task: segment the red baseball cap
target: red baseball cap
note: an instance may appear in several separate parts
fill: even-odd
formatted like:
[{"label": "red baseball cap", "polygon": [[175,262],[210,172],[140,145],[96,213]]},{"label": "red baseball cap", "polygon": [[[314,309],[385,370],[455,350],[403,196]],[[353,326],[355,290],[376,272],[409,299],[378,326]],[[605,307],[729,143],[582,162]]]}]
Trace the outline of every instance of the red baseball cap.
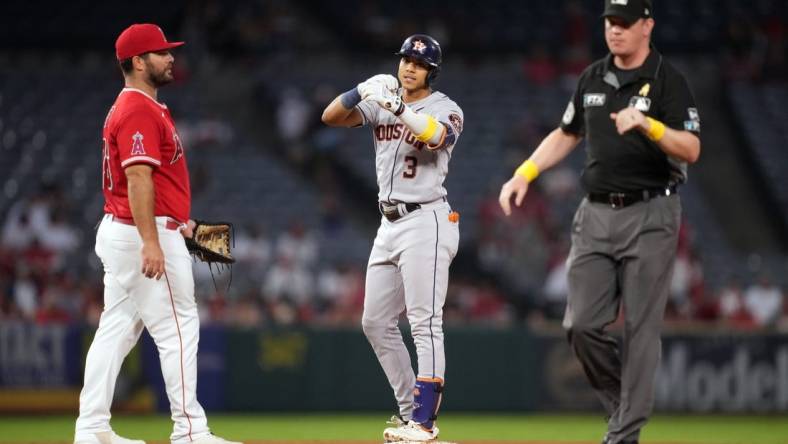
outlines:
[{"label": "red baseball cap", "polygon": [[163,32],[160,27],[154,24],[133,24],[127,28],[120,34],[115,43],[117,59],[120,61],[149,52],[153,52],[165,50],[177,47],[182,45],[186,42],[168,42]]}]

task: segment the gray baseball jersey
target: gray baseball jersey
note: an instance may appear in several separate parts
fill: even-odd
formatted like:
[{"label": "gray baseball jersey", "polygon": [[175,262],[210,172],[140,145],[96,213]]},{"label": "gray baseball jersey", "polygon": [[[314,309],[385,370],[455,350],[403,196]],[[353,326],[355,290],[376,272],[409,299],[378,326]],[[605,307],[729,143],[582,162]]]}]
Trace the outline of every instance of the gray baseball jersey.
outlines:
[{"label": "gray baseball jersey", "polygon": [[389,111],[382,109],[376,102],[367,100],[360,102],[357,107],[363,117],[363,124],[372,126],[375,145],[377,182],[379,187],[379,202],[403,202],[422,203],[431,202],[446,196],[447,192],[443,185],[454,146],[463,128],[463,113],[459,106],[446,95],[437,91],[418,101],[407,103],[413,111],[431,115],[439,122],[451,128],[453,135],[452,139],[445,142],[449,145],[439,150],[429,150],[424,142],[419,141],[401,121]]},{"label": "gray baseball jersey", "polygon": [[[445,376],[445,359],[442,317],[449,279],[449,267],[457,252],[459,240],[458,220],[450,216],[451,211],[443,185],[452,151],[463,126],[463,111],[443,93],[434,92],[420,101],[408,103],[413,111],[431,115],[448,129],[441,149],[431,150],[414,136],[397,117],[374,102],[361,102],[357,106],[363,117],[363,123],[372,126],[375,143],[379,201],[395,203],[419,203],[420,208],[392,221],[383,216],[371,251],[367,269],[362,325],[397,399],[400,415],[408,421],[414,413],[414,388],[417,380],[442,383]],[[416,349],[418,373],[414,374],[409,355],[397,326],[400,315],[404,310],[407,316]]]}]

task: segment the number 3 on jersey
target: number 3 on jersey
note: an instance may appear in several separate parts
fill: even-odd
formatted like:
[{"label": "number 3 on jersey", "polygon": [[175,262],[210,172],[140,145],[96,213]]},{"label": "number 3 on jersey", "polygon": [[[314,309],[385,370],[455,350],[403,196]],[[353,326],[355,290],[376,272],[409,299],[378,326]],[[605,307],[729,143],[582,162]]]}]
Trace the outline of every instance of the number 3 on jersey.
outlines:
[{"label": "number 3 on jersey", "polygon": [[403,174],[403,178],[410,179],[414,178],[416,176],[417,172],[418,159],[414,156],[404,156],[404,160],[406,164],[406,168]]}]

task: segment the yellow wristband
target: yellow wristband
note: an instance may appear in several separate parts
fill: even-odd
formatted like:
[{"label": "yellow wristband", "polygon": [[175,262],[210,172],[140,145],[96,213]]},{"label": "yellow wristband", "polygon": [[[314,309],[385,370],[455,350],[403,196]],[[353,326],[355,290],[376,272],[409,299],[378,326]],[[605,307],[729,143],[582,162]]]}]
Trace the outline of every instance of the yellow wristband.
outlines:
[{"label": "yellow wristband", "polygon": [[666,126],[661,122],[657,120],[650,117],[647,117],[650,127],[646,134],[649,139],[655,142],[659,142],[664,136],[666,130]]},{"label": "yellow wristband", "polygon": [[515,174],[520,175],[526,179],[529,183],[536,179],[540,173],[538,166],[532,160],[528,159],[520,166],[516,170]]},{"label": "yellow wristband", "polygon": [[438,128],[437,121],[432,116],[428,116],[428,121],[427,128],[420,134],[415,137],[422,142],[428,142],[434,135]]}]

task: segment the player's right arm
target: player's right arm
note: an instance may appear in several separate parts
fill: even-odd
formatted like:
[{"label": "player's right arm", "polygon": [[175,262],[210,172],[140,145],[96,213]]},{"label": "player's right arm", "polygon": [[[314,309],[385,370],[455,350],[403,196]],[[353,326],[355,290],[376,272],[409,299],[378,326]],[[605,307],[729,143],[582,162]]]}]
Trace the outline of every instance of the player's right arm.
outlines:
[{"label": "player's right arm", "polygon": [[507,216],[511,214],[511,197],[515,195],[515,205],[520,206],[527,192],[529,183],[534,180],[539,173],[548,169],[560,162],[577,146],[583,138],[579,135],[568,132],[561,128],[557,128],[550,133],[540,144],[530,157],[516,170],[512,178],[503,185],[499,197],[499,202],[502,209]]},{"label": "player's right arm", "polygon": [[360,112],[356,109],[355,104],[352,104],[350,110],[344,106],[350,102],[343,103],[343,96],[349,93],[344,93],[334,99],[324,110],[321,118],[322,122],[329,126],[336,127],[353,127],[361,125],[364,122]]},{"label": "player's right arm", "polygon": [[[370,111],[374,108],[367,102],[361,102],[375,95],[382,95],[387,92],[392,94],[399,86],[396,78],[386,73],[373,76],[337,97],[327,106],[322,115],[321,119],[326,125],[338,127],[354,127],[366,124],[375,119]],[[366,112],[362,113],[359,107],[366,108]]]},{"label": "player's right arm", "polygon": [[155,221],[154,210],[155,194],[152,174],[154,168],[145,164],[134,164],[125,169],[128,186],[128,199],[130,208],[134,221],[143,243],[142,252],[142,272],[146,277],[158,279],[165,273],[164,255],[159,243],[158,233]]}]

